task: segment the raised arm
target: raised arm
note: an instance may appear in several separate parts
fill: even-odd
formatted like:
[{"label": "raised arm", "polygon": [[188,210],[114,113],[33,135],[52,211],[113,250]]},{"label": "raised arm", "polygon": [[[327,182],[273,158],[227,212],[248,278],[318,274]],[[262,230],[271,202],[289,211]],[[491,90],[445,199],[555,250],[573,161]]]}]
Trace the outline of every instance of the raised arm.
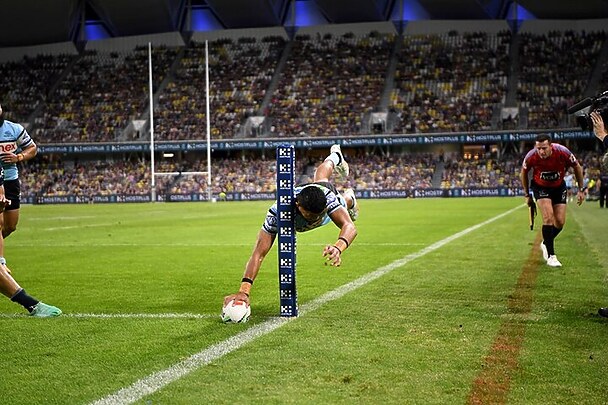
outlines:
[{"label": "raised arm", "polygon": [[346,209],[341,207],[329,215],[331,219],[338,228],[340,228],[340,232],[335,243],[331,245],[329,244],[325,246],[323,255],[329,262],[331,266],[341,266],[341,255],[352,243],[357,235],[357,230]]}]

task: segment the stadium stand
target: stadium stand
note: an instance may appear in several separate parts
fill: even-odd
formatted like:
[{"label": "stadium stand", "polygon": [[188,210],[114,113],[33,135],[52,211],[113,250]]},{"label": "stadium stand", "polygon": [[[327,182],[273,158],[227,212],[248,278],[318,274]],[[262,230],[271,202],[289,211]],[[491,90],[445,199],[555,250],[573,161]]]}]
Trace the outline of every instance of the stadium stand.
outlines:
[{"label": "stadium stand", "polygon": [[274,95],[268,113],[272,120],[271,136],[332,136],[362,133],[362,116],[375,108],[379,101],[383,87],[390,53],[393,46],[394,36],[374,32],[364,36],[357,36],[351,33],[337,37],[331,34],[312,36],[297,36],[293,45],[291,55],[282,73],[278,89]]},{"label": "stadium stand", "polygon": [[507,82],[509,45],[511,36],[508,31],[493,35],[481,32],[460,34],[456,32],[445,34],[416,35],[404,37],[397,68],[391,106],[398,118],[392,128],[392,133],[412,133],[476,131],[492,129],[493,106],[504,102]]},{"label": "stadium stand", "polygon": [[[284,38],[275,36],[259,39],[251,37],[242,37],[235,41],[231,39],[218,39],[209,44],[210,63],[210,109],[213,115],[212,138],[216,139],[231,138],[238,134],[240,126],[244,119],[257,113],[269,84],[285,44]],[[205,91],[206,84],[205,71],[205,45],[195,41],[185,52],[165,91],[160,94],[155,111],[155,132],[160,140],[205,139],[206,108]]]}]

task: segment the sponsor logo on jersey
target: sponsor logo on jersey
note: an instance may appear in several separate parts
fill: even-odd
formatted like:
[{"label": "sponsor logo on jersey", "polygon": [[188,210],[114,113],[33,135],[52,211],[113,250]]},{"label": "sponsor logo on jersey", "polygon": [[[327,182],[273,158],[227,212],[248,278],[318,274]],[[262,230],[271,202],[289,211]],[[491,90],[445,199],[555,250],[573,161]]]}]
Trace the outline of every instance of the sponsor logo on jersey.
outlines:
[{"label": "sponsor logo on jersey", "polygon": [[17,150],[17,146],[16,142],[0,142],[0,154],[9,153],[13,153]]}]

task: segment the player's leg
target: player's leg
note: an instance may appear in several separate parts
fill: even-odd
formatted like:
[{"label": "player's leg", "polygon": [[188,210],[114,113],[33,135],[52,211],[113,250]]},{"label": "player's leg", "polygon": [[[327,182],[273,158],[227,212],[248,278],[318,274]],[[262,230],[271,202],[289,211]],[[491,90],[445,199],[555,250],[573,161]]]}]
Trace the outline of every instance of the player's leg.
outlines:
[{"label": "player's leg", "polygon": [[4,265],[0,265],[0,293],[1,293],[11,299],[21,288],[13,278],[10,273],[10,270]]},{"label": "player's leg", "polygon": [[2,234],[3,238],[7,237],[16,230],[19,218],[20,211],[18,207],[17,209],[5,209],[3,214],[4,218],[4,224],[2,228]]},{"label": "player's leg", "polygon": [[[8,297],[12,301],[17,303],[24,307],[29,312],[31,316],[38,317],[55,317],[61,315],[62,311],[58,308],[44,303],[29,295],[25,291],[14,279],[11,275],[8,267],[0,262],[0,293]],[[5,261],[2,257],[0,261]]]},{"label": "player's leg", "polygon": [[3,238],[5,238],[15,231],[19,220],[20,202],[20,182],[18,178],[14,180],[7,180],[4,185],[6,198],[11,202],[5,208],[3,217],[2,234]]},{"label": "player's leg", "polygon": [[356,199],[354,190],[352,188],[348,188],[342,193],[344,198],[346,202],[346,207],[350,217],[353,222],[358,218],[359,212],[359,207]]},{"label": "player's leg", "polygon": [[[543,241],[541,243],[541,248],[544,260],[548,260],[550,256],[555,255],[554,246],[554,233],[553,228],[554,220],[553,205],[551,199],[547,196],[545,197],[537,197],[536,201],[539,210],[541,214],[543,223],[542,228]],[[534,195],[538,195],[536,191]]]},{"label": "player's leg", "polygon": [[557,236],[561,231],[565,223],[566,214],[567,191],[565,186],[548,190],[549,198],[545,199],[544,205],[550,203],[551,207],[551,220],[546,222],[543,215],[543,226],[542,230],[543,234],[543,242],[547,250],[547,264],[552,267],[562,267],[555,253],[555,247],[554,243]]},{"label": "player's leg", "polygon": [[349,175],[349,167],[342,154],[340,145],[336,144],[331,147],[329,156],[316,168],[313,182],[323,182],[321,181],[329,182],[334,170],[339,174],[345,177]]}]

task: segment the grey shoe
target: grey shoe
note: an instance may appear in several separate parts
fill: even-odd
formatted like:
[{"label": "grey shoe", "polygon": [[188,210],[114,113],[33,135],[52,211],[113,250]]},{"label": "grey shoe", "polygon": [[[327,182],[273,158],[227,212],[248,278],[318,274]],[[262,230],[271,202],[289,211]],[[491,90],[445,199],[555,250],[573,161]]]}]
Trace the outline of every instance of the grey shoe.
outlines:
[{"label": "grey shoe", "polygon": [[39,302],[34,308],[30,314],[31,316],[41,318],[56,317],[62,314],[62,311],[58,308],[54,306],[49,305],[42,302]]}]

